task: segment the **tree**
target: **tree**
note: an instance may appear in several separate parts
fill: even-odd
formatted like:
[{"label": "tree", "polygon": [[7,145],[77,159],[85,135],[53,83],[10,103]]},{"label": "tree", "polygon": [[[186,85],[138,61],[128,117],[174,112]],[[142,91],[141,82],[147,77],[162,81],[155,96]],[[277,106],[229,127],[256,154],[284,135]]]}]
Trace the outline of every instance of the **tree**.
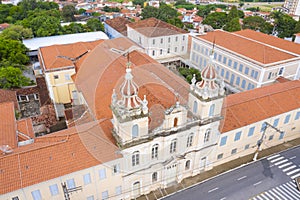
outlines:
[{"label": "tree", "polygon": [[197,15],[203,17],[205,17],[210,14],[211,11],[216,9],[215,5],[209,5],[205,6],[198,6],[198,10]]},{"label": "tree", "polygon": [[6,39],[18,40],[22,41],[20,40],[26,39],[34,37],[33,36],[32,30],[28,28],[24,28],[23,26],[19,25],[11,25],[11,26],[4,30],[0,35],[2,37]]},{"label": "tree", "polygon": [[227,18],[226,13],[222,12],[213,12],[215,13],[211,13],[201,22],[204,24],[206,24],[211,26],[215,29],[219,29],[223,28],[223,27],[227,22]]},{"label": "tree", "polygon": [[262,32],[262,33],[271,34],[272,32],[273,26],[269,23],[265,21],[262,17],[258,16],[250,16],[244,19],[243,20],[243,29],[249,29]]},{"label": "tree", "polygon": [[88,20],[86,26],[87,24],[88,29],[91,31],[104,31],[104,27],[102,23],[96,18],[93,18]]},{"label": "tree", "polygon": [[295,26],[294,34],[295,33],[300,33],[300,21],[298,21]]},{"label": "tree", "polygon": [[144,6],[144,2],[146,2],[146,0],[134,0],[132,1],[133,5],[140,5],[142,8]]},{"label": "tree", "polygon": [[86,12],[86,10],[82,8],[81,7],[78,11],[78,14],[82,14]]},{"label": "tree", "polygon": [[274,18],[274,30],[278,37],[283,38],[288,37],[292,37],[294,33],[296,25],[297,22],[290,16],[281,12],[275,11],[276,12],[272,12],[270,16],[273,20]]},{"label": "tree", "polygon": [[0,70],[0,88],[8,89],[13,88],[19,88],[23,86],[27,86],[32,84],[32,81],[28,78],[23,75],[21,70],[19,68],[15,68],[10,66],[8,67],[1,67]]},{"label": "tree", "polygon": [[202,80],[200,71],[198,69],[194,68],[179,68],[179,73],[183,76],[184,76],[188,83],[191,83],[191,81],[193,77],[194,73],[195,74],[197,82],[201,81]]},{"label": "tree", "polygon": [[159,9],[151,6],[146,6],[142,11],[141,15],[143,19],[145,19],[153,17],[158,18],[159,14]]},{"label": "tree", "polygon": [[167,23],[171,24],[179,28],[183,28],[184,26],[184,24],[179,18],[175,17],[171,19],[169,19],[168,18]]},{"label": "tree", "polygon": [[141,16],[145,19],[153,17],[166,22],[171,19],[178,16],[177,10],[174,9],[164,3],[161,3],[159,8],[157,8],[150,6],[145,7],[142,11]]},{"label": "tree", "polygon": [[5,62],[11,64],[18,64],[23,65],[28,63],[29,61],[29,59],[27,55],[26,56],[27,48],[19,41],[14,40],[6,39],[0,37],[0,66],[3,66],[4,61]]},{"label": "tree", "polygon": [[66,34],[70,34],[77,33],[87,32],[87,31],[84,26],[85,25],[83,25],[79,23],[75,23],[74,22],[70,23],[68,26],[64,26],[63,28],[63,32]]},{"label": "tree", "polygon": [[231,8],[229,13],[228,14],[227,19],[228,17],[228,21],[230,21],[235,18],[239,17],[239,14],[236,6],[232,6],[232,8]]},{"label": "tree", "polygon": [[229,32],[233,32],[241,30],[241,26],[239,22],[239,18],[237,17],[231,20],[227,23],[226,24],[224,27],[224,31],[225,30]]},{"label": "tree", "polygon": [[62,10],[62,16],[65,22],[71,22],[76,20],[75,16],[74,15],[76,14],[76,10],[74,6],[72,5],[67,5],[63,7]]}]

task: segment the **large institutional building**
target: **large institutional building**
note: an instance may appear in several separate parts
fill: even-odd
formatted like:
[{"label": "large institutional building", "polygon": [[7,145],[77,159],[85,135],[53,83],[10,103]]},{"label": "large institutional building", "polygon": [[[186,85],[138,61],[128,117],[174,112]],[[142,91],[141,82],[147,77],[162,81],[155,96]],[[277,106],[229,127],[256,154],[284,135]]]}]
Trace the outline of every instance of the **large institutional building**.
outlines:
[{"label": "large institutional building", "polygon": [[222,79],[223,79],[233,92],[244,91],[272,84],[278,77],[282,76],[292,80],[296,80],[300,78],[300,45],[295,43],[258,32],[250,30],[244,30],[232,33],[220,30],[197,36],[192,38],[192,42],[190,60],[195,67],[201,70],[206,66],[209,60],[210,50],[214,47],[214,59],[218,73]]},{"label": "large institutional building", "polygon": [[[34,143],[18,147],[5,145],[0,156],[0,199],[60,200],[70,195],[71,199],[89,200],[104,199],[131,199],[160,188],[165,188],[186,178],[199,174],[220,164],[254,152],[257,148],[257,142],[264,131],[266,137],[261,144],[263,149],[299,137],[300,129],[300,81],[281,78],[278,83],[225,97],[225,82],[217,81],[218,59],[214,59],[214,55],[209,56],[212,44],[201,38],[192,39],[206,44],[205,48],[206,61],[202,68],[202,80],[198,82],[194,78],[188,83],[152,58],[133,42],[126,38],[120,38],[104,41],[87,53],[76,73],[71,76],[74,86],[72,90],[78,95],[78,103],[85,109],[79,113],[74,112],[68,119],[68,129],[35,138]],[[221,45],[216,42],[215,52],[223,58],[226,52]],[[7,130],[7,121],[0,121],[0,134]],[[287,62],[297,63],[297,57],[288,53]],[[269,74],[253,60],[258,73]],[[9,131],[13,141],[18,131],[13,129]],[[267,123],[278,128],[280,133],[266,127]],[[284,62],[280,67],[286,67],[284,73],[290,71]],[[12,107],[7,112],[12,116],[14,112]],[[276,71],[277,67],[270,67]],[[248,58],[239,63],[248,61]],[[0,104],[0,109],[5,105]],[[15,123],[12,119],[9,123]],[[10,143],[16,144],[15,140]]]},{"label": "large institutional building", "polygon": [[287,9],[287,13],[292,15],[299,16],[300,16],[300,1],[298,0],[285,0],[283,7]]}]

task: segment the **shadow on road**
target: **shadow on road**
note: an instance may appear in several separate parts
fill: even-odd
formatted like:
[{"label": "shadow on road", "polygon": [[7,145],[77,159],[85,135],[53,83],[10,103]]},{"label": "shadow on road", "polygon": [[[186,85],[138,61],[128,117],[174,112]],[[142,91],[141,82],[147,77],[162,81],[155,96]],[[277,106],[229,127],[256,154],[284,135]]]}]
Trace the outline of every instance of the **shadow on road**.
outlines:
[{"label": "shadow on road", "polygon": [[270,168],[270,165],[268,160],[266,159],[264,159],[261,161],[263,166],[264,171],[263,169],[263,174],[265,177],[269,177],[273,179],[273,174]]}]

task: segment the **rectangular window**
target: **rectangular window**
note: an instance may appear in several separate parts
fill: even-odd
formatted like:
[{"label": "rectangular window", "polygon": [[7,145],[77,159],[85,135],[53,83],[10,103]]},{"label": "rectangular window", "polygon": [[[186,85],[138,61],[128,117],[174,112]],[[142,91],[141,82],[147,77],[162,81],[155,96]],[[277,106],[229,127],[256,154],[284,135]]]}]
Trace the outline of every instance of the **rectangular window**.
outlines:
[{"label": "rectangular window", "polygon": [[243,64],[240,64],[239,67],[239,71],[242,72],[243,70]]},{"label": "rectangular window", "polygon": [[248,135],[248,137],[252,136],[254,133],[255,127],[251,127],[249,130]]},{"label": "rectangular window", "polygon": [[175,39],[176,43],[178,40],[178,36],[176,36]]},{"label": "rectangular window", "polygon": [[251,72],[251,77],[255,78],[254,77],[254,75],[255,71],[253,69]]},{"label": "rectangular window", "polygon": [[285,133],[284,132],[280,132],[279,140],[283,139]]},{"label": "rectangular window", "polygon": [[283,66],[282,69],[281,67],[278,73],[278,76],[282,75],[284,70]]},{"label": "rectangular window", "polygon": [[232,155],[237,153],[237,148],[233,149],[232,149],[231,153]]},{"label": "rectangular window", "polygon": [[276,127],[277,127],[279,122],[279,118],[278,118],[274,120],[273,126]]},{"label": "rectangular window", "polygon": [[155,39],[153,39],[153,45],[155,45]]},{"label": "rectangular window", "polygon": [[222,146],[226,145],[227,140],[227,136],[223,136],[225,137],[222,137],[220,142],[220,146]]},{"label": "rectangular window", "polygon": [[231,67],[232,65],[232,60],[230,58],[228,61],[228,66]]},{"label": "rectangular window", "polygon": [[249,73],[249,67],[245,67],[245,72],[244,72],[247,76]]},{"label": "rectangular window", "polygon": [[87,200],[94,200],[94,196],[89,196],[88,198],[87,196]]},{"label": "rectangular window", "polygon": [[226,64],[227,60],[227,58],[225,57],[223,57],[223,64]]},{"label": "rectangular window", "polygon": [[[168,43],[170,43],[170,37],[168,37]],[[196,44],[194,44],[194,49],[196,49]]]},{"label": "rectangular window", "polygon": [[239,85],[240,83],[240,77],[237,77],[236,81],[236,85]]},{"label": "rectangular window", "polygon": [[69,74],[65,74],[65,76],[64,74],[65,80],[70,80],[70,75]]},{"label": "rectangular window", "polygon": [[217,53],[214,53],[214,60],[218,59],[217,58]]},{"label": "rectangular window", "polygon": [[75,188],[76,187],[74,179],[69,179],[65,182],[67,183],[67,187],[68,189]]},{"label": "rectangular window", "polygon": [[106,172],[105,167],[104,169],[100,169],[99,171],[99,175],[101,181],[102,180],[106,178]]},{"label": "rectangular window", "polygon": [[87,175],[86,173],[83,177],[85,186],[86,185],[91,183],[91,177],[89,172]]},{"label": "rectangular window", "polygon": [[222,58],[222,55],[219,55],[218,57],[218,61],[221,62]]},{"label": "rectangular window", "polygon": [[224,77],[224,69],[221,69],[221,76]]},{"label": "rectangular window", "polygon": [[184,51],[184,46],[182,46],[182,51]]},{"label": "rectangular window", "polygon": [[219,154],[218,153],[217,159],[222,159],[223,157],[223,153]]},{"label": "rectangular window", "polygon": [[289,123],[290,117],[292,115],[288,114],[285,118],[284,123],[285,124]]},{"label": "rectangular window", "polygon": [[296,120],[300,119],[300,111],[298,111],[295,117],[295,121]]},{"label": "rectangular window", "polygon": [[240,86],[244,89],[245,89],[246,81],[244,80],[242,80],[242,85]]},{"label": "rectangular window", "polygon": [[250,90],[252,88],[252,84],[250,83],[248,83],[247,90]]},{"label": "rectangular window", "polygon": [[115,191],[116,195],[120,195],[122,192],[122,187],[121,186],[117,186],[115,189]]},{"label": "rectangular window", "polygon": [[265,129],[267,125],[265,124],[267,123],[263,123],[261,127],[261,131],[259,132],[263,132]]},{"label": "rectangular window", "polygon": [[258,76],[258,72],[256,70],[255,73],[254,77],[256,80]]},{"label": "rectangular window", "polygon": [[228,81],[229,77],[229,71],[226,71],[226,76],[225,77]]},{"label": "rectangular window", "polygon": [[117,165],[113,165],[113,172],[114,174],[118,174],[120,171],[120,164],[115,164]]},{"label": "rectangular window", "polygon": [[240,140],[241,136],[241,133],[243,132],[240,131],[236,133],[235,136],[234,141],[236,141]]},{"label": "rectangular window", "polygon": [[185,39],[185,35],[183,35],[183,42]]},{"label": "rectangular window", "polygon": [[245,150],[249,149],[250,145],[249,144],[245,145],[245,149],[244,147]]},{"label": "rectangular window", "polygon": [[153,50],[152,53],[153,56],[155,56],[155,50]]},{"label": "rectangular window", "polygon": [[177,52],[177,47],[175,47],[174,52]]},{"label": "rectangular window", "polygon": [[33,200],[42,200],[42,196],[41,195],[40,190],[36,190],[31,192]]},{"label": "rectangular window", "polygon": [[108,191],[104,191],[103,193],[102,191],[102,200],[104,200],[108,199]]},{"label": "rectangular window", "polygon": [[162,45],[163,41],[163,38],[161,38],[160,42]]},{"label": "rectangular window", "polygon": [[54,75],[54,79],[58,79],[60,77],[58,75]]},{"label": "rectangular window", "polygon": [[233,68],[236,69],[237,69],[237,67],[238,63],[236,62],[234,62]]},{"label": "rectangular window", "polygon": [[168,48],[167,51],[167,53],[170,53],[170,48]]},{"label": "rectangular window", "polygon": [[57,184],[53,184],[55,185],[50,185],[49,187],[51,195],[52,196],[58,195],[59,193],[58,187]]},{"label": "rectangular window", "polygon": [[274,136],[275,135],[270,135],[269,138],[269,140],[273,140]]},{"label": "rectangular window", "polygon": [[272,74],[272,72],[269,72],[268,77],[268,79],[270,79]]}]

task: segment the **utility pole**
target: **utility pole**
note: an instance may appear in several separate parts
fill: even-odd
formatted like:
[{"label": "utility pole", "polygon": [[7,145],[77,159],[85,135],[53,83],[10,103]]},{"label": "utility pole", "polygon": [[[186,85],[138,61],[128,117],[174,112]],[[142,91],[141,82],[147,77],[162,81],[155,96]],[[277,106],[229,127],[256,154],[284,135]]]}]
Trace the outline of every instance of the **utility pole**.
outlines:
[{"label": "utility pole", "polygon": [[77,187],[68,189],[65,182],[63,183],[61,183],[63,189],[64,197],[65,200],[71,200],[70,197],[70,193],[80,190],[82,190],[82,186]]},{"label": "utility pole", "polygon": [[266,132],[267,128],[269,128],[269,127],[274,129],[277,132],[282,133],[284,132],[280,130],[267,122],[264,122],[265,126],[264,127],[263,133],[260,139],[258,140],[257,145],[257,149],[254,156],[253,161],[256,161],[258,156],[259,151],[261,151],[261,146],[263,142]]}]

